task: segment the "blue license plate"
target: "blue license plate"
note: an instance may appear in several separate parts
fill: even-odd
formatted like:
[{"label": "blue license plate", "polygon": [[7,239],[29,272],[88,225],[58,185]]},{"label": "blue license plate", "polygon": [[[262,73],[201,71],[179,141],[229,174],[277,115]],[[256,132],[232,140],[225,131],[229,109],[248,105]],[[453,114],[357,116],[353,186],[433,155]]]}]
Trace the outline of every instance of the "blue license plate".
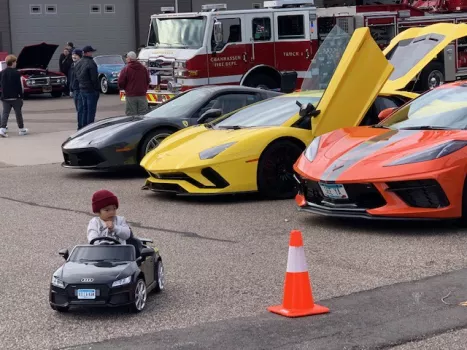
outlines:
[{"label": "blue license plate", "polygon": [[339,184],[331,184],[319,183],[319,184],[324,195],[326,197],[333,199],[347,199],[349,198],[347,193],[343,185]]},{"label": "blue license plate", "polygon": [[77,295],[78,299],[95,299],[96,297],[96,290],[94,289],[78,289],[78,291]]}]

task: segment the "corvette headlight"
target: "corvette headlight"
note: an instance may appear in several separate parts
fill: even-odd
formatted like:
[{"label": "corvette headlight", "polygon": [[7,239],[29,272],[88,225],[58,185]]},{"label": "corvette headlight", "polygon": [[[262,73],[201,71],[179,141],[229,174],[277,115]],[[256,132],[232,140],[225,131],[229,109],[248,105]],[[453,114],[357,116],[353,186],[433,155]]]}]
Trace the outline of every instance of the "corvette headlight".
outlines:
[{"label": "corvette headlight", "polygon": [[211,159],[213,158],[223,151],[235,144],[237,142],[232,142],[221,145],[213,147],[205,150],[199,153],[200,160]]},{"label": "corvette headlight", "polygon": [[127,284],[131,282],[131,276],[128,276],[128,277],[115,281],[112,283],[112,287],[122,286],[123,285]]},{"label": "corvette headlight", "polygon": [[63,288],[64,290],[65,286],[64,284],[57,276],[53,276],[52,278],[52,282],[51,282],[53,286],[60,288]]},{"label": "corvette headlight", "polygon": [[318,151],[320,142],[320,136],[317,136],[306,149],[304,153],[305,157],[311,162],[314,160]]},{"label": "corvette headlight", "polygon": [[423,151],[403,157],[383,166],[393,166],[428,161],[440,158],[448,155],[466,146],[467,146],[467,141],[456,140],[452,140],[435,146]]}]

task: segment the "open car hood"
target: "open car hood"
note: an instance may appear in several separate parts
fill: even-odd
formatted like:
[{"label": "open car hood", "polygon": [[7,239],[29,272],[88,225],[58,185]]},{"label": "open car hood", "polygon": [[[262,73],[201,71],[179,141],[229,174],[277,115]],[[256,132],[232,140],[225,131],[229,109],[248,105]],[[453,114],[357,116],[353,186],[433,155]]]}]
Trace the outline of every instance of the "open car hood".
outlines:
[{"label": "open car hood", "polygon": [[24,47],[20,53],[17,58],[17,69],[32,68],[47,68],[58,46],[59,45],[49,44],[42,42],[44,43]]},{"label": "open car hood", "polygon": [[402,90],[443,50],[454,40],[467,36],[467,24],[463,23],[459,24],[447,23],[438,23],[429,26],[418,28],[410,28],[400,33],[391,40],[390,44],[383,52],[386,57],[395,68],[395,69],[385,85],[386,88],[393,90]]},{"label": "open car hood", "polygon": [[[381,50],[372,37],[369,28],[357,28],[351,37],[336,25],[320,47],[311,64],[306,78],[303,83],[301,91],[325,89],[326,90],[315,108],[320,111],[316,117],[312,118],[312,131],[314,137],[340,128],[358,126],[393,70],[392,66],[386,59]],[[322,63],[332,61],[340,56],[340,60],[337,65]],[[327,38],[334,38],[341,43],[334,44]],[[335,51],[335,56],[329,56],[328,50]]]}]

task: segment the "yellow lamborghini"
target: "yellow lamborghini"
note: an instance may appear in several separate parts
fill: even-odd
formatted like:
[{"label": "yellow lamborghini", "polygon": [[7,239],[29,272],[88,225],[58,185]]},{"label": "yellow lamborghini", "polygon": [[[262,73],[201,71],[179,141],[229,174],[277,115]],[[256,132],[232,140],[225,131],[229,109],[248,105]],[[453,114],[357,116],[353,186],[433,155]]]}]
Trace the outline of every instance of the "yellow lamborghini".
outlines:
[{"label": "yellow lamborghini", "polygon": [[207,195],[249,192],[259,192],[271,198],[292,198],[296,193],[293,165],[308,144],[317,136],[341,127],[377,124],[380,111],[392,107],[398,107],[418,95],[401,91],[390,91],[382,88],[393,69],[372,38],[368,28],[357,29],[351,37],[337,26],[328,36],[315,56],[309,70],[309,76],[304,80],[301,92],[283,95],[235,111],[212,122],[183,129],[166,138],[159,146],[144,157],[140,164],[150,175],[143,188],[159,192],[171,192],[181,195]]}]

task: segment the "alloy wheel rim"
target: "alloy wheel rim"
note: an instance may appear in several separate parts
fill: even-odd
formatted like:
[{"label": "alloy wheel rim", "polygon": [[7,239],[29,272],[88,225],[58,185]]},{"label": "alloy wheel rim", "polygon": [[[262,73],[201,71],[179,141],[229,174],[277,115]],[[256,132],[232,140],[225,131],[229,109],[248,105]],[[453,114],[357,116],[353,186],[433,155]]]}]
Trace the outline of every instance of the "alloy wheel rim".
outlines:
[{"label": "alloy wheel rim", "polygon": [[279,189],[279,193],[286,193],[292,191],[295,187],[296,182],[294,178],[293,165],[296,158],[293,151],[289,147],[285,147],[278,150],[267,160],[266,160],[264,168],[266,181],[267,181],[268,187]]},{"label": "alloy wheel rim", "polygon": [[165,133],[163,134],[159,134],[150,139],[146,147],[145,154],[146,154],[158,147],[161,142],[167,137],[170,135]]},{"label": "alloy wheel rim", "polygon": [[107,80],[106,78],[102,78],[101,83],[101,88],[104,93],[107,92]]},{"label": "alloy wheel rim", "polygon": [[428,83],[429,89],[433,89],[443,84],[444,82],[443,78],[443,74],[440,71],[436,70],[431,72],[428,78]]},{"label": "alloy wheel rim", "polygon": [[163,263],[160,261],[158,265],[158,281],[159,289],[164,289],[165,283],[165,279]]},{"label": "alloy wheel rim", "polygon": [[135,304],[136,308],[140,311],[144,308],[146,301],[146,288],[145,283],[141,280],[140,280],[137,285],[135,291]]}]

